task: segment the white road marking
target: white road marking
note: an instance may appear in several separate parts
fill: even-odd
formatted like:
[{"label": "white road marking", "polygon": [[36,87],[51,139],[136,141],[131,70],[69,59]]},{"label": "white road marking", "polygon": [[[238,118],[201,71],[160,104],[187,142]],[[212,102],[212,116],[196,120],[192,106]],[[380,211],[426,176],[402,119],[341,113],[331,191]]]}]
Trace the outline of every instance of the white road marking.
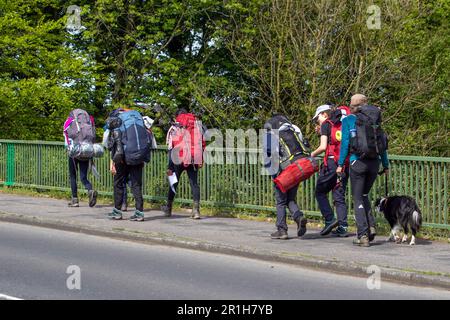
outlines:
[{"label": "white road marking", "polygon": [[2,294],[0,294],[0,300],[24,300],[16,297],[14,297]]}]

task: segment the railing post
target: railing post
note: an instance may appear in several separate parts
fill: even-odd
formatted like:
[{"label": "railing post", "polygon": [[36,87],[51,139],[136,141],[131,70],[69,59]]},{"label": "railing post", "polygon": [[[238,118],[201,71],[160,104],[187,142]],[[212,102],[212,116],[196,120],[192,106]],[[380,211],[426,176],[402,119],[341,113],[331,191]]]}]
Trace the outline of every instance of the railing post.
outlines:
[{"label": "railing post", "polygon": [[15,148],[14,144],[10,143],[7,143],[7,172],[5,185],[8,186],[12,186],[14,185],[15,175]]},{"label": "railing post", "polygon": [[37,173],[37,178],[38,185],[42,185],[42,144],[39,144],[38,147],[38,156],[37,163],[38,161],[37,168],[38,172]]},{"label": "railing post", "polygon": [[205,195],[205,201],[209,201],[209,184],[210,186],[209,180],[209,176],[208,172],[209,170],[208,165],[204,164],[203,166],[204,172],[204,185],[203,187],[205,191],[204,197]]}]

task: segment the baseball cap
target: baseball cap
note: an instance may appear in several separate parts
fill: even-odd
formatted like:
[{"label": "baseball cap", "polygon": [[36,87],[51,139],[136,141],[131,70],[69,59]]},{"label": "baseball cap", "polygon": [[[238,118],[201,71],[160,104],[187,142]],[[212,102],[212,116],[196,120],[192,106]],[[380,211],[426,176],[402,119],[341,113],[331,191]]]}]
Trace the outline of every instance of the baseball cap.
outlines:
[{"label": "baseball cap", "polygon": [[331,110],[331,106],[329,105],[323,105],[319,106],[316,110],[314,117],[313,116],[312,121],[316,120],[316,119],[319,115],[321,113],[328,110]]}]

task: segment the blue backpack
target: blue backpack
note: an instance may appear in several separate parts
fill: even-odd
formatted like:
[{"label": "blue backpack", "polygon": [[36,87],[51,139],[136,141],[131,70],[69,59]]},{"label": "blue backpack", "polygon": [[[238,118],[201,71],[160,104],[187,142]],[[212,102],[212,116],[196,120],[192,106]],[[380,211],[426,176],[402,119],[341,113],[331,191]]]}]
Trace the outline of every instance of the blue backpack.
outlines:
[{"label": "blue backpack", "polygon": [[141,114],[135,110],[131,110],[122,113],[118,115],[122,122],[121,126],[117,129],[121,132],[122,142],[124,150],[124,159],[127,165],[138,165],[150,161],[150,157],[151,141],[150,136],[145,127],[143,119]]}]

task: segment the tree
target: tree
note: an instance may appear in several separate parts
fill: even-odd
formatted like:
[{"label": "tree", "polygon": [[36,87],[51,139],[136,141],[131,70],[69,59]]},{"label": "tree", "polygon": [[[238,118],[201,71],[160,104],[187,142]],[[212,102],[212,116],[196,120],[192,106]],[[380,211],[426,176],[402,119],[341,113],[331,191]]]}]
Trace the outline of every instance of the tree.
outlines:
[{"label": "tree", "polygon": [[101,127],[110,110],[122,106],[133,106],[137,100],[158,107],[145,113],[164,120],[158,136],[162,139],[164,130],[177,107],[186,107],[199,115],[207,126],[219,128],[259,128],[273,112],[282,112],[302,127],[307,136],[316,142],[310,119],[316,107],[324,103],[348,104],[351,95],[357,92],[367,94],[371,103],[382,107],[385,128],[390,135],[390,153],[445,156],[450,156],[449,126],[450,0],[409,0],[368,3],[362,1],[336,0],[299,1],[291,0],[124,0],[78,1],[82,28],[71,33],[66,27],[71,8],[63,0],[20,0],[15,2],[0,0],[0,136],[4,138],[60,140],[62,122],[73,107],[81,107],[93,114]]},{"label": "tree", "polygon": [[33,3],[24,0],[18,1],[0,0],[0,7],[0,106],[0,135],[5,138],[28,139],[46,139],[53,140],[58,139],[61,134],[62,120],[75,105],[80,105],[89,109],[83,92],[88,91],[84,77],[85,64],[82,58],[74,49],[67,45],[68,35],[64,28],[65,22],[61,13],[63,1],[45,0]]}]

